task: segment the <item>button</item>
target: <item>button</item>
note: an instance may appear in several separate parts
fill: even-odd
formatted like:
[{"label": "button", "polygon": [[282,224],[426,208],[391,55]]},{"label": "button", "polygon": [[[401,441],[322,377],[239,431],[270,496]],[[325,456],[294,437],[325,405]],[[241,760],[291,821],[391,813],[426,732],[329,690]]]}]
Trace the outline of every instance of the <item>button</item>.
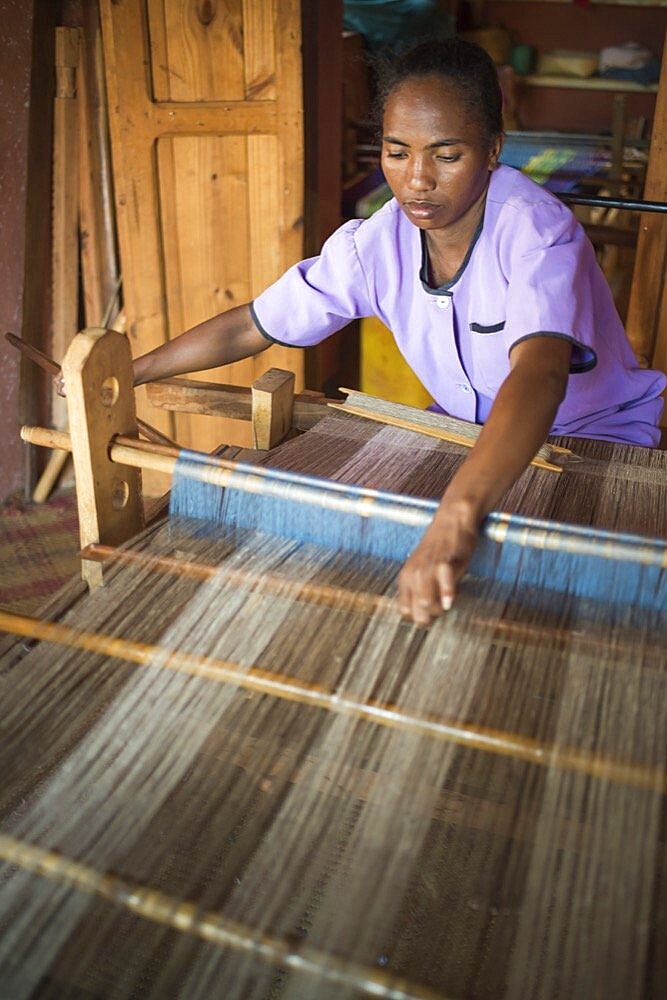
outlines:
[{"label": "button", "polygon": [[448,308],[450,304],[450,296],[440,296],[436,298],[436,304],[440,309]]},{"label": "button", "polygon": [[465,383],[457,383],[457,388],[464,392],[468,394],[472,392],[472,390],[471,386]]}]

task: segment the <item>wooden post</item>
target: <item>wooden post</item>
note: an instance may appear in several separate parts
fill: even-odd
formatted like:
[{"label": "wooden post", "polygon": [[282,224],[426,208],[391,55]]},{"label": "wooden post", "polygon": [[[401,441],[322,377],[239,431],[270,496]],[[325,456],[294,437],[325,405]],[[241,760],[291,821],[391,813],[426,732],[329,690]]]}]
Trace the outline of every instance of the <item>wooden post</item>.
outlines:
[{"label": "wooden post", "polygon": [[[76,87],[79,50],[79,29],[58,27],[56,31],[56,95],[54,103],[53,248],[53,344],[52,355],[58,359],[62,358],[78,329],[79,256],[78,237],[79,190],[79,152],[77,91]],[[58,427],[64,427],[67,413],[64,399],[53,392],[53,422]]]},{"label": "wooden post", "polygon": [[[667,285],[665,281],[667,258],[667,219],[661,213],[645,213],[640,216],[640,226],[626,327],[631,344],[642,366],[667,367]],[[667,201],[667,44],[666,40],[655,110],[644,196],[646,200]],[[663,426],[667,426],[667,409],[663,415]]]},{"label": "wooden post", "polygon": [[[53,353],[60,358],[78,330],[78,268],[79,260],[78,237],[79,195],[77,69],[79,61],[79,32],[78,28],[56,27],[55,32],[55,57],[56,91],[54,102],[53,175],[52,213],[53,223],[52,250],[52,287]],[[52,453],[32,495],[33,502],[44,503],[58,479],[68,458],[66,453],[56,451]],[[56,427],[63,428],[66,424],[66,401],[52,390],[52,419]]]},{"label": "wooden post", "polygon": [[252,421],[253,447],[260,449],[270,449],[279,443],[291,429],[294,397],[295,376],[293,372],[284,371],[276,368],[271,368],[252,383]]},{"label": "wooden post", "polygon": [[612,129],[611,169],[608,179],[608,183],[613,195],[619,195],[623,178],[624,144],[626,120],[626,94],[615,94],[613,100]]},{"label": "wooden post", "polygon": [[[63,370],[67,386],[67,400],[76,482],[81,547],[98,542],[116,545],[128,540],[144,526],[140,472],[132,468],[112,463],[109,456],[109,443],[116,434],[137,436],[136,416],[132,383],[132,364],[130,347],[126,337],[114,331],[87,329],[76,335],[64,359]],[[100,565],[83,559],[82,575],[92,588],[102,584]]]},{"label": "wooden post", "polygon": [[78,90],[80,133],[79,153],[81,268],[85,327],[119,327],[112,321],[117,311],[116,302],[118,298],[118,268],[115,244],[115,231],[107,107],[98,6],[94,4],[84,4],[84,22],[81,34],[77,92]]}]

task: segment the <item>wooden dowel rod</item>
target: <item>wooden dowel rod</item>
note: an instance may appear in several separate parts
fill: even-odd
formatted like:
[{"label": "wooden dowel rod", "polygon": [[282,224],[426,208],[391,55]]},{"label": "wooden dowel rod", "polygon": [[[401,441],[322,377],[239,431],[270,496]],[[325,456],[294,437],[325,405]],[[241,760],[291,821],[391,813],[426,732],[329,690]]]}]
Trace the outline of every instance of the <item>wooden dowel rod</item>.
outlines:
[{"label": "wooden dowel rod", "polygon": [[[61,373],[61,368],[59,364],[36,347],[27,343],[8,331],[5,336],[8,342],[53,377]],[[161,443],[179,449],[178,444],[172,439],[141,419],[137,418],[137,428],[149,442]],[[61,447],[56,444],[50,447]],[[62,450],[71,450],[71,448]]]},{"label": "wooden dowel rod", "polygon": [[223,581],[261,592],[287,596],[295,600],[348,611],[356,611],[369,615],[379,612],[386,613],[396,613],[396,606],[393,600],[384,596],[337,587],[293,580],[274,574],[260,574],[236,568],[218,567],[177,558],[136,552],[96,543],[85,547],[80,554],[81,558],[101,562],[110,561],[143,566],[161,572],[205,581],[217,576]]},{"label": "wooden dowel rod", "polygon": [[443,1000],[442,995],[384,970],[361,965],[305,945],[295,947],[294,943],[262,932],[257,929],[232,920],[212,911],[202,911],[195,902],[185,902],[149,887],[98,871],[92,867],[53,851],[38,847],[4,834],[0,834],[0,857],[6,862],[29,872],[86,893],[101,897],[143,918],[193,936],[218,946],[248,953],[264,963],[317,977],[320,981],[374,996],[394,1000]]},{"label": "wooden dowel rod", "polygon": [[20,433],[22,440],[42,447],[51,448],[57,448],[70,453],[72,449],[70,434],[66,431],[62,431],[51,428],[36,427],[30,426],[23,426]]},{"label": "wooden dowel rod", "polygon": [[54,449],[51,454],[45,468],[32,493],[32,499],[34,503],[41,504],[45,502],[49,497],[66,463],[69,459],[69,453],[59,449]]},{"label": "wooden dowel rod", "polygon": [[55,376],[59,374],[61,370],[60,365],[37,348],[11,333],[7,331],[5,338],[10,344],[16,348],[26,357],[34,362],[50,375]]},{"label": "wooden dowel rod", "polygon": [[245,669],[232,662],[185,652],[167,650],[161,647],[77,629],[63,624],[48,622],[0,610],[0,630],[122,660],[144,666],[154,665],[180,673],[236,685],[241,688],[362,719],[381,725],[546,767],[586,774],[592,777],[654,791],[667,790],[667,776],[662,770],[605,758],[583,750],[542,743],[529,737],[465,723],[445,721],[434,717],[412,716],[392,705],[360,701],[344,693],[330,691],[320,686],[253,667]]},{"label": "wooden dowel rod", "polygon": [[[424,528],[431,522],[431,512],[407,500],[404,504],[400,500],[375,505],[362,491],[349,495],[336,483],[328,490],[305,482],[290,484],[290,496],[295,502],[314,503],[323,508],[358,515],[365,518],[377,516],[394,523]],[[248,492],[284,498],[285,493],[284,483],[271,475],[272,470],[259,467],[253,469],[212,456],[205,456],[206,462],[189,464],[188,475],[200,481],[223,487],[234,487]],[[109,453],[112,460],[119,464],[142,469],[148,469],[172,475],[176,467],[178,451],[173,448],[141,442],[130,438],[117,438],[110,446]],[[31,443],[48,447],[69,447],[69,435],[45,428],[23,426],[20,437]]]},{"label": "wooden dowel rod", "polygon": [[[315,504],[323,508],[368,518],[376,516],[387,521],[424,529],[431,523],[436,502],[376,492],[296,474],[291,481],[290,474],[264,467],[247,465],[196,453],[201,461],[188,464],[187,475],[199,481],[285,499],[284,481],[290,479],[290,498],[295,502]],[[565,552],[576,555],[662,567],[667,567],[667,546],[661,540],[621,535],[542,521],[494,512],[484,520],[481,531],[487,538],[499,544],[509,540],[523,547]],[[138,468],[148,468],[171,475],[176,469],[178,450],[167,446],[147,444],[136,439],[117,437],[110,447],[110,456],[116,463]],[[43,446],[69,448],[69,435],[46,428],[24,426],[20,433],[24,440]],[[384,502],[373,503],[377,496]]]},{"label": "wooden dowel rod", "polygon": [[[87,546],[80,553],[81,558],[102,563],[111,562],[138,566],[164,573],[205,581],[217,577],[227,583],[233,583],[261,593],[270,593],[286,596],[296,601],[369,615],[398,615],[396,599],[365,592],[295,580],[272,574],[195,562],[179,558],[157,555],[95,543]],[[574,641],[570,630],[547,625],[539,625],[473,615],[466,622],[466,628],[470,627],[495,641],[509,643],[517,640],[568,651],[574,644],[578,653],[596,656],[602,651],[613,654],[614,659],[623,659],[637,650],[637,644],[628,638],[614,644],[612,649],[604,635],[577,634]],[[661,644],[646,650],[649,655],[665,656]]]},{"label": "wooden dowel rod", "polygon": [[[379,413],[345,403],[328,403],[330,407],[337,410],[387,425],[407,430],[459,445],[469,448],[474,447],[477,438],[467,437],[445,429],[427,426],[398,417],[383,413]],[[561,466],[551,463],[539,457],[534,457],[530,464],[544,470],[559,473],[563,471]]]},{"label": "wooden dowel rod", "polygon": [[[182,449],[175,442],[161,441],[141,441],[136,438],[123,435],[117,435],[112,442],[113,445],[119,445],[124,447],[133,449],[146,455],[155,455],[170,459],[177,460],[179,457]],[[221,464],[226,462],[215,455],[207,455],[207,464],[225,467],[231,463]]]},{"label": "wooden dowel rod", "polygon": [[137,416],[136,421],[138,431],[146,438],[148,442],[159,443],[176,448],[180,446],[170,437],[151,425],[147,423]]},{"label": "wooden dowel rod", "polygon": [[[327,404],[345,408],[357,407],[361,415],[367,413],[374,414],[378,420],[385,414],[406,421],[419,427],[428,427],[451,433],[456,437],[465,439],[464,443],[470,446],[477,440],[482,429],[481,425],[445,414],[419,408],[400,403],[391,402],[356,390],[340,387],[339,391],[348,397],[343,404],[336,400],[326,400]],[[535,457],[549,461],[553,452],[573,457],[571,450],[547,440],[538,450]]]}]

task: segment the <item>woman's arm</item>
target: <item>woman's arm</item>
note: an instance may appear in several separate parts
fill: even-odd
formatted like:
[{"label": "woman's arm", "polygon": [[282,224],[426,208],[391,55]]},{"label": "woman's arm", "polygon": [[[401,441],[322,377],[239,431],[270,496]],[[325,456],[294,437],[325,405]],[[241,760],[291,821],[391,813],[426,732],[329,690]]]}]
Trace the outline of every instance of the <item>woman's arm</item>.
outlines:
[{"label": "woman's arm", "polygon": [[419,624],[427,624],[444,609],[448,610],[453,600],[457,582],[466,569],[475,547],[481,522],[528,465],[545,440],[566,391],[571,351],[571,342],[561,338],[541,336],[522,341],[510,354],[511,371],[499,391],[488,418],[473,449],[449,484],[434,518],[420,543],[405,563],[399,577],[398,599],[401,613]]},{"label": "woman's arm", "polygon": [[181,335],[135,360],[134,365],[134,384],[139,385],[148,382],[225,365],[259,353],[270,346],[270,342],[259,332],[252,318],[249,305],[241,305],[218,315],[192,328]]}]

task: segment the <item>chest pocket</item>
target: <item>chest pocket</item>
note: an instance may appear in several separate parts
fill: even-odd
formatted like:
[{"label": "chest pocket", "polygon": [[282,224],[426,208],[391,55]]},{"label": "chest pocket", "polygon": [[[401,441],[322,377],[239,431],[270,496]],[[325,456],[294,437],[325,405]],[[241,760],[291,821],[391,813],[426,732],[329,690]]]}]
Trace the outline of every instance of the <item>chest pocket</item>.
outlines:
[{"label": "chest pocket", "polygon": [[509,360],[505,334],[505,320],[493,323],[469,322],[469,329],[470,350],[475,382],[494,396],[509,372]]},{"label": "chest pocket", "polygon": [[473,333],[484,334],[492,334],[497,333],[503,330],[505,326],[505,321],[503,321],[498,323],[490,325],[484,325],[474,322],[470,323],[470,329]]}]

